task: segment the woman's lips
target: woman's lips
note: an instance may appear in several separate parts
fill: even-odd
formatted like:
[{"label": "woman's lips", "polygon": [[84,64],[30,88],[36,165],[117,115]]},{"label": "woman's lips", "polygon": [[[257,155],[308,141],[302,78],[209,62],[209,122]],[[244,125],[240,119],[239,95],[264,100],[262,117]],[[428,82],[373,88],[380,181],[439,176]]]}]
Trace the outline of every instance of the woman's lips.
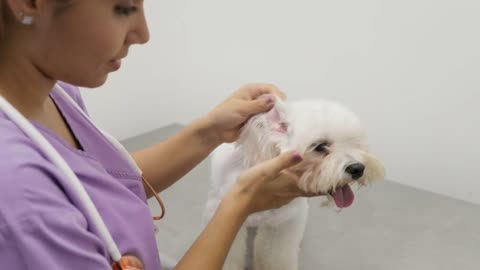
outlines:
[{"label": "woman's lips", "polygon": [[109,63],[113,70],[115,71],[119,69],[120,69],[121,65],[121,60],[119,59],[115,59],[117,60],[111,60]]}]

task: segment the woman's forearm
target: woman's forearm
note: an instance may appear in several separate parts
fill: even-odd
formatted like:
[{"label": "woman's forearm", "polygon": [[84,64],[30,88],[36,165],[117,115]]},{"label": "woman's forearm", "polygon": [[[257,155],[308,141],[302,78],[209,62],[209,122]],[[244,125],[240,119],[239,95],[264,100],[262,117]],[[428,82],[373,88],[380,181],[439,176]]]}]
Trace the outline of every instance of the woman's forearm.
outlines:
[{"label": "woman's forearm", "polygon": [[[218,139],[209,129],[209,124],[207,118],[202,118],[193,122],[174,136],[156,145],[143,150],[138,151],[132,154],[135,161],[143,172],[143,174],[149,181],[157,192],[162,191],[174,183],[183,176],[204,159],[220,144]],[[148,198],[154,195],[147,189],[146,189]]]},{"label": "woman's forearm", "polygon": [[174,270],[221,270],[229,250],[240,228],[248,215],[243,207],[238,207],[238,202],[232,203],[222,202],[214,216],[210,222],[184,256],[176,266]]}]

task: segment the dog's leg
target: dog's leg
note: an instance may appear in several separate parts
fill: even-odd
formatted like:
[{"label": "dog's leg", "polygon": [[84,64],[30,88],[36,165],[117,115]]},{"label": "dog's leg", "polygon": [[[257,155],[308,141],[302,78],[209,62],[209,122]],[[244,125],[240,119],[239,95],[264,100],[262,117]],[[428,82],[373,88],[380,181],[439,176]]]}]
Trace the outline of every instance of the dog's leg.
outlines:
[{"label": "dog's leg", "polygon": [[298,258],[301,240],[302,240],[306,224],[308,212],[308,205],[306,201],[298,207],[297,215],[295,217],[275,226],[271,226],[265,225],[259,226],[254,246],[254,270],[298,270]]},{"label": "dog's leg", "polygon": [[224,265],[222,270],[245,270],[247,257],[247,230],[246,226],[242,226],[239,231],[236,237],[228,254]]}]

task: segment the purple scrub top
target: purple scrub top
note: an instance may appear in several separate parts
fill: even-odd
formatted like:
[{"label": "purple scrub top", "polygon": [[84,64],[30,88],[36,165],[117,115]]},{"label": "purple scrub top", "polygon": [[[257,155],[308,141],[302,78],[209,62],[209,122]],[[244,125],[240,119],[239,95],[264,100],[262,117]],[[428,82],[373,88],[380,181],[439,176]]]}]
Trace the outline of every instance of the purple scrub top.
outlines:
[{"label": "purple scrub top", "polygon": [[[41,269],[58,270],[84,270],[88,269],[103,270],[111,269],[111,261],[104,245],[78,203],[78,198],[66,194],[60,183],[63,173],[48,160],[43,152],[0,110],[0,268],[12,270],[37,270]],[[62,156],[78,177],[93,201],[123,255],[129,254],[137,256],[144,264],[146,270],[160,270],[160,263],[155,239],[153,223],[140,176],[100,132],[60,94],[58,89],[53,89],[50,95],[81,146],[81,150],[72,147],[49,129],[34,121],[30,121]],[[61,82],[59,83],[84,111],[85,106],[77,88]]]}]

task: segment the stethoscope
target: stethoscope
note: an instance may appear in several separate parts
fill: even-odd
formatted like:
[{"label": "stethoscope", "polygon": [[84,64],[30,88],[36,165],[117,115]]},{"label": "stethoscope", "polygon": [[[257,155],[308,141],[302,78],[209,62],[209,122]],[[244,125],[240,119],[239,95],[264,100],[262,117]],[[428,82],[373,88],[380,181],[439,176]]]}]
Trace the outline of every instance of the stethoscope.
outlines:
[{"label": "stethoscope", "polygon": [[[85,215],[89,217],[92,222],[93,228],[98,232],[99,236],[105,245],[110,256],[113,261],[112,269],[124,269],[129,266],[137,267],[141,269],[143,267],[140,261],[134,257],[130,256],[122,256],[118,248],[93,202],[78,178],[62,157],[39,131],[19,112],[7,101],[0,95],[0,108],[8,117],[13,122],[41,148],[52,163],[64,173],[66,181],[60,181],[63,187],[68,193],[72,192],[80,199],[79,203],[81,208],[86,210]],[[92,121],[73,99],[66,92],[60,85],[56,84],[55,86],[64,98],[82,114],[86,119],[92,123],[119,152],[138,173],[142,176],[142,172],[126,149],[114,138],[94,125]],[[162,207],[162,218],[164,213],[163,204],[159,201]],[[147,181],[147,185],[151,188]]]}]

